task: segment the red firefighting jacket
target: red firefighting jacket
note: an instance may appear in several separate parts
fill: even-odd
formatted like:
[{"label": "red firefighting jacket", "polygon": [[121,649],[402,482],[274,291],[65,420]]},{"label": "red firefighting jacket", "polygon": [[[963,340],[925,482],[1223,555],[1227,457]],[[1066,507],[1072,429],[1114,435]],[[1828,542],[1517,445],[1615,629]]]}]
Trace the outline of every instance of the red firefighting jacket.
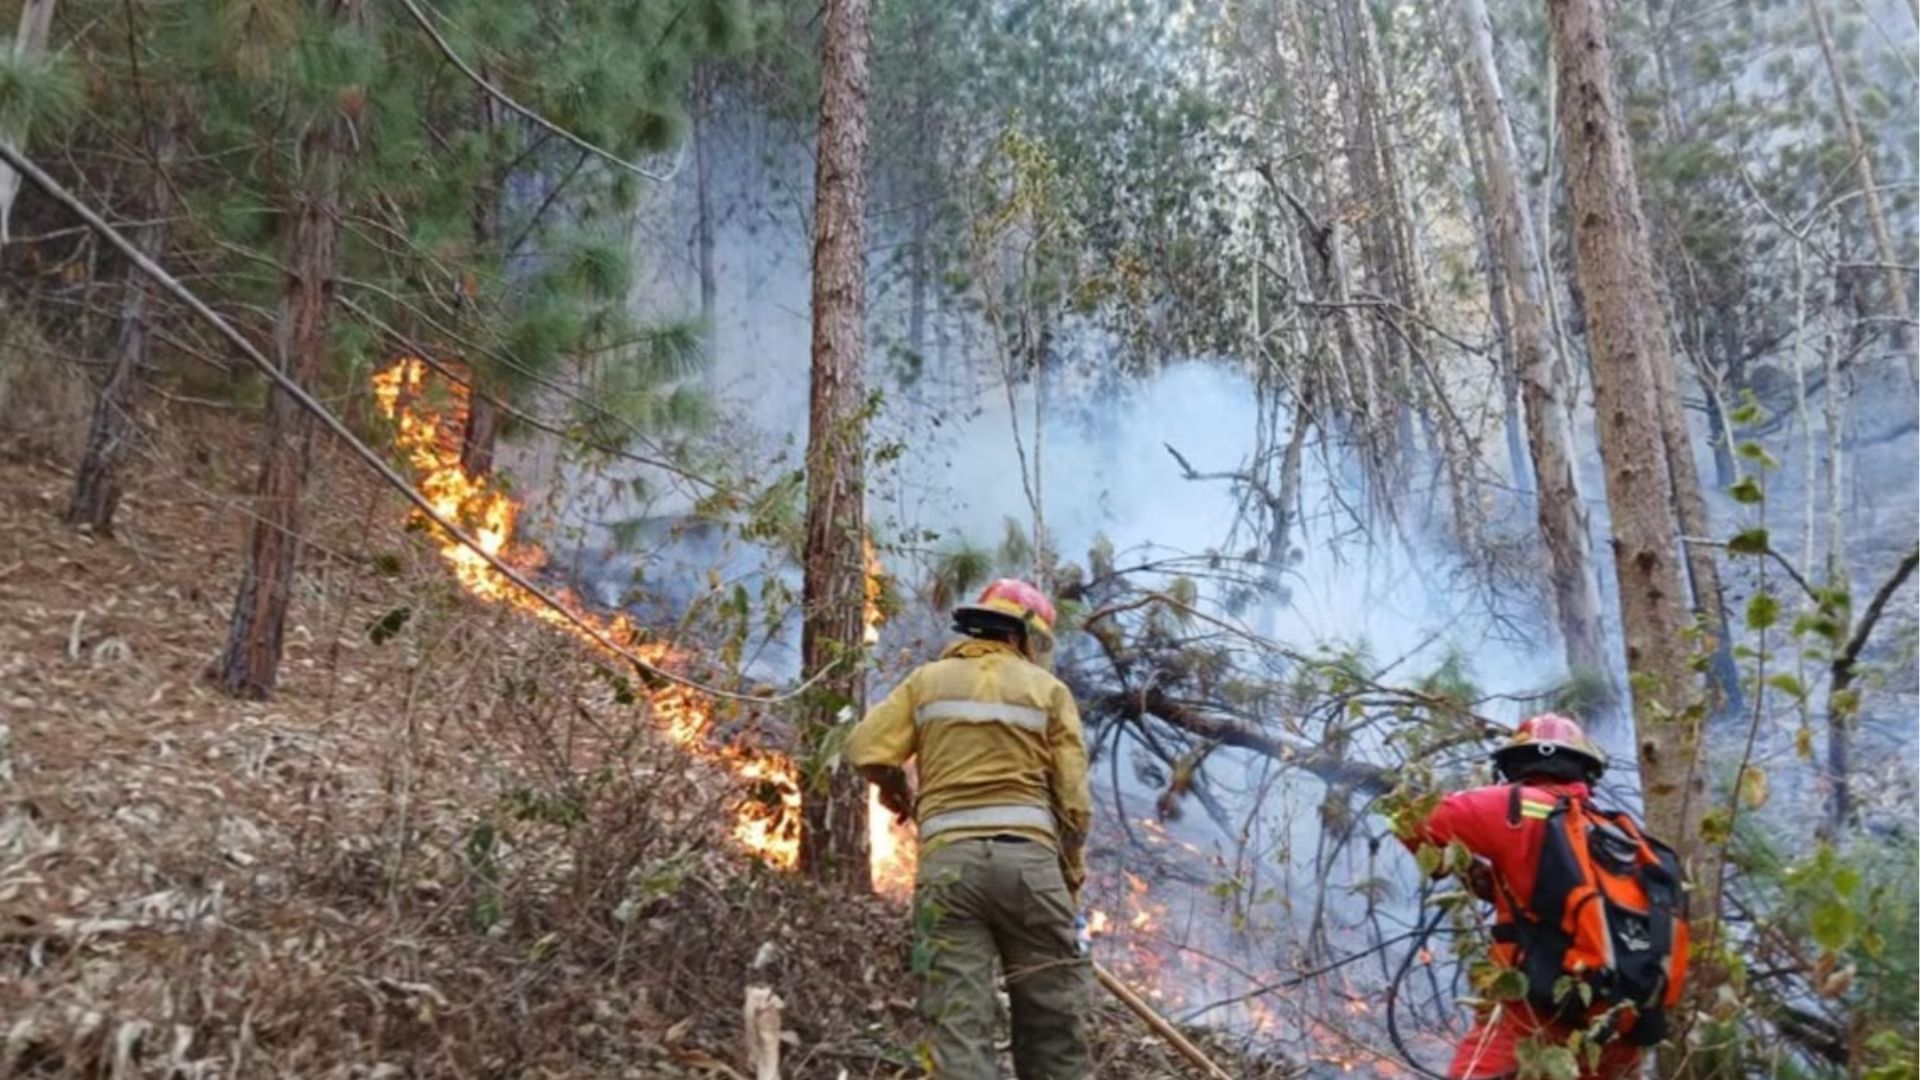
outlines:
[{"label": "red firefighting jacket", "polygon": [[[1587,784],[1577,782],[1551,782],[1521,786],[1518,822],[1513,820],[1512,784],[1496,784],[1447,795],[1426,819],[1403,831],[1403,841],[1415,852],[1426,843],[1443,847],[1456,840],[1487,867],[1492,880],[1491,898],[1496,909],[1496,926],[1512,923],[1517,916],[1513,908],[1532,895],[1548,818],[1560,798],[1586,799],[1590,794]],[[1512,965],[1515,947],[1497,935],[1491,953],[1494,962]]]}]

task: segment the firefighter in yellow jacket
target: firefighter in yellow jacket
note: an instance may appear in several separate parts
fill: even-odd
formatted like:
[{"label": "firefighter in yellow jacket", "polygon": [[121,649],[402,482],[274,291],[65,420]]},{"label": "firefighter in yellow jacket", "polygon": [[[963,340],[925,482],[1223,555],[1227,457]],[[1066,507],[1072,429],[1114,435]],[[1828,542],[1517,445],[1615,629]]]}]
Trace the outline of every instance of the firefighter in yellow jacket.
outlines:
[{"label": "firefighter in yellow jacket", "polygon": [[[916,925],[925,936],[922,1008],[929,1024],[936,1075],[944,1080],[994,1080],[995,964],[1004,972],[1011,1005],[1014,1061],[1019,1080],[1080,1080],[1093,1074],[1084,1024],[1090,990],[1090,962],[1077,948],[1075,921],[1091,812],[1082,726],[1071,692],[1050,673],[1055,612],[1045,595],[1028,583],[1003,579],[988,586],[976,603],[956,608],[953,628],[964,636],[934,661],[916,669],[863,719],[850,735],[844,755],[881,789],[882,801],[901,818],[916,818],[921,848],[915,897]],[[917,799],[900,767],[915,758],[920,782]]]}]

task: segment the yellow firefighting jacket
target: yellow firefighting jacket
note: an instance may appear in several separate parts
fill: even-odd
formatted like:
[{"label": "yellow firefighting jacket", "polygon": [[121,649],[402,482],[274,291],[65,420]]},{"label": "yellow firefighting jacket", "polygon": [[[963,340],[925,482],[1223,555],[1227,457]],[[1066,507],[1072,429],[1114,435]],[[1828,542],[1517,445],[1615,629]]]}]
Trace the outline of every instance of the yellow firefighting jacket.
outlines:
[{"label": "yellow firefighting jacket", "polygon": [[1082,726],[1071,692],[1059,680],[1004,642],[966,638],[947,647],[940,659],[917,668],[855,726],[845,746],[844,758],[855,766],[897,767],[915,757],[919,782],[916,812],[922,849],[963,837],[1015,833],[1043,842],[1059,853],[1071,884],[1077,887],[1083,876],[1083,856],[1091,810]]}]

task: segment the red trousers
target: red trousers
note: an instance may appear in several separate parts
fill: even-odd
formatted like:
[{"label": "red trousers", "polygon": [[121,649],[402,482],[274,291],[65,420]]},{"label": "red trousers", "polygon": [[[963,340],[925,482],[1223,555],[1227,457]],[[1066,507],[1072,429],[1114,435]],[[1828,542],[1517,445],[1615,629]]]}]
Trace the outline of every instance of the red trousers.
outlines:
[{"label": "red trousers", "polygon": [[[1455,1080],[1494,1080],[1516,1076],[1520,1070],[1519,1045],[1532,1037],[1544,1045],[1566,1045],[1574,1033],[1560,1025],[1540,1022],[1526,1006],[1507,1005],[1481,1015],[1458,1047],[1447,1075]],[[1581,1080],[1631,1080],[1639,1074],[1642,1056],[1641,1048],[1616,1040],[1603,1047],[1597,1069],[1590,1069],[1581,1061]]]}]

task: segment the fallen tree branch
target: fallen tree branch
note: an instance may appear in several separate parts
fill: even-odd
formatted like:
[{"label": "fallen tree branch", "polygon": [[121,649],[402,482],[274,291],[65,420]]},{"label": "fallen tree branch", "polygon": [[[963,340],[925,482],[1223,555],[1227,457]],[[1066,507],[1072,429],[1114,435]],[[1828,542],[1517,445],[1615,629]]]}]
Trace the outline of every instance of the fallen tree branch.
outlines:
[{"label": "fallen tree branch", "polygon": [[1391,791],[1395,785],[1394,773],[1383,767],[1341,759],[1318,750],[1299,746],[1247,724],[1213,714],[1174,699],[1156,685],[1139,690],[1121,690],[1095,695],[1077,694],[1097,711],[1142,722],[1150,715],[1186,732],[1224,745],[1249,750],[1304,769],[1326,781],[1350,785],[1374,796]]},{"label": "fallen tree branch", "polygon": [[1211,1080],[1232,1080],[1231,1076],[1218,1066],[1195,1044],[1156,1011],[1125,984],[1097,963],[1092,963],[1093,972],[1100,984],[1146,1024],[1152,1030]]}]

